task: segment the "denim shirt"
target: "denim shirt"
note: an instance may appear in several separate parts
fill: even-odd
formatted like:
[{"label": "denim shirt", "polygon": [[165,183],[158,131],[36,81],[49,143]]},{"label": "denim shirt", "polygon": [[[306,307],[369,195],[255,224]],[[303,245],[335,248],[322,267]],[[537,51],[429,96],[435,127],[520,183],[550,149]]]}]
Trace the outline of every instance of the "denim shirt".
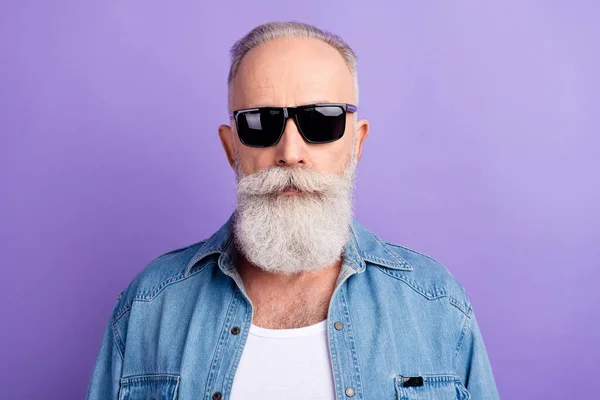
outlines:
[{"label": "denim shirt", "polygon": [[[352,219],[351,239],[344,249],[343,262],[329,306],[327,321],[327,336],[337,399],[423,399],[499,399],[487,354],[472,307],[462,287],[440,263],[420,253],[382,240]],[[208,239],[193,245],[167,253],[150,262],[119,296],[106,328],[87,392],[87,400],[121,399],[189,399],[228,400],[252,320],[253,308],[235,266],[236,253],[232,238],[232,217]]]}]

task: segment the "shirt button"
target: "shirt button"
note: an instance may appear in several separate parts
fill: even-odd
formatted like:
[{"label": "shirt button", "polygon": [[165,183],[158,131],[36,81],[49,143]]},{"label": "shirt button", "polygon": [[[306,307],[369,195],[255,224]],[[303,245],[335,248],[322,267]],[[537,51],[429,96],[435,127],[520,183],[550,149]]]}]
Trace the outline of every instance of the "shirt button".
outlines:
[{"label": "shirt button", "polygon": [[351,387],[347,387],[345,391],[346,396],[351,397],[353,397],[355,393],[354,389]]},{"label": "shirt button", "polygon": [[338,321],[334,323],[334,328],[339,331],[340,330],[342,330],[344,325],[343,324],[342,322]]},{"label": "shirt button", "polygon": [[221,400],[222,398],[222,394],[220,392],[216,392],[212,395],[212,399],[215,400]]},{"label": "shirt button", "polygon": [[240,333],[240,328],[238,326],[234,326],[231,330],[231,333],[234,335],[236,335]]}]

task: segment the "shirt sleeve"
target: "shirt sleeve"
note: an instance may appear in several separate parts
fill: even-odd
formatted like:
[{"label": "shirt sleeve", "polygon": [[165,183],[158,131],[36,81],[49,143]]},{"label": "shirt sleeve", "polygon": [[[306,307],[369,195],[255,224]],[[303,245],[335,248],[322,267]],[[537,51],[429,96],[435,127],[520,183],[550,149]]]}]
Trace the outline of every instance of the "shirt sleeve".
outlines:
[{"label": "shirt sleeve", "polygon": [[123,357],[116,342],[113,322],[114,310],[105,329],[98,356],[96,360],[88,387],[86,398],[88,400],[117,400],[119,389],[123,363]]},{"label": "shirt sleeve", "polygon": [[472,399],[491,400],[500,399],[495,382],[491,366],[479,327],[476,319],[474,313],[465,322],[464,332],[457,355],[457,366],[459,375],[466,388],[470,394]]}]

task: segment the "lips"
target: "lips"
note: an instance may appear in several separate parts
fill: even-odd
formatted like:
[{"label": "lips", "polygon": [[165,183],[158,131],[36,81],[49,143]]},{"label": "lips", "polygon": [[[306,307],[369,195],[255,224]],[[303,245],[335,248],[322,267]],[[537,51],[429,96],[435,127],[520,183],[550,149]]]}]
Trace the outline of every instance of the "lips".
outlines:
[{"label": "lips", "polygon": [[282,190],[282,193],[287,194],[299,194],[303,192],[298,188],[295,186],[291,185],[286,187]]}]

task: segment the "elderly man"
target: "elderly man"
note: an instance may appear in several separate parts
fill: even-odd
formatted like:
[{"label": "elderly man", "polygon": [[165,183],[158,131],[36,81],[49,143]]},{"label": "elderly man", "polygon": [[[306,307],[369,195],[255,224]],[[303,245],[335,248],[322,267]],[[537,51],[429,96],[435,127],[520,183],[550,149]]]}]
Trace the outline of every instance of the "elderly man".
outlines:
[{"label": "elderly man", "polygon": [[164,254],[150,263],[120,295],[107,327],[87,392],[87,399],[376,399],[498,399],[492,371],[473,310],[462,287],[441,264],[423,254],[386,242],[364,228],[352,217],[353,179],[369,129],[369,121],[357,119],[358,90],[355,53],[340,37],[306,24],[291,22],[259,25],[232,47],[232,63],[228,79],[231,126],[221,125],[218,130],[226,156],[237,177],[237,208],[227,222],[207,240]]}]

